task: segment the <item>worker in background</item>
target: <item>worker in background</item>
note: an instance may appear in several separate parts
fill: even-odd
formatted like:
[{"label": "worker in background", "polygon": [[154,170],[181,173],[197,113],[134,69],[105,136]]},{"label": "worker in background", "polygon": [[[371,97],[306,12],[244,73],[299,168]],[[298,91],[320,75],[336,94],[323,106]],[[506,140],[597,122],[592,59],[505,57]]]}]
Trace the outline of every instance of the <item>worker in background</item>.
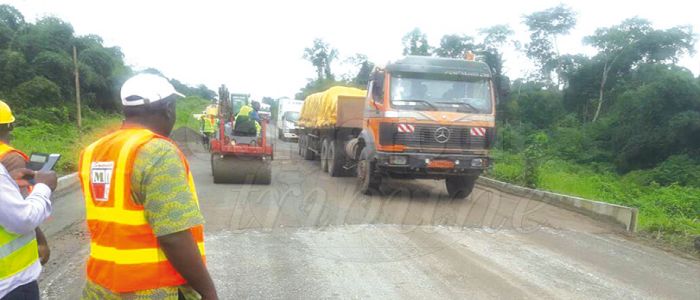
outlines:
[{"label": "worker in background", "polygon": [[252,106],[248,105],[243,105],[239,111],[235,118],[234,135],[245,136],[259,136],[261,131],[260,118],[255,109],[256,105],[259,109],[259,102],[252,102]]},{"label": "worker in background", "polygon": [[[10,172],[18,169],[22,169],[26,168],[29,157],[24,153],[10,146],[11,133],[14,127],[15,118],[9,106],[0,99],[0,163]],[[42,266],[48,262],[50,255],[50,251],[47,240],[41,229],[37,227],[35,231],[37,241],[40,260]],[[21,192],[23,196],[27,196],[32,187],[22,188]]]},{"label": "worker in background", "polygon": [[260,107],[260,103],[256,101],[253,101],[251,105],[252,105],[253,110],[250,114],[251,119],[255,120],[259,125],[261,121],[259,114]]},{"label": "worker in background", "polygon": [[[37,241],[35,235],[35,229],[48,218],[52,210],[50,197],[57,184],[56,174],[52,172],[36,172],[26,169],[16,169],[10,173],[4,166],[0,164],[0,300],[37,300],[41,298],[37,282],[42,268],[39,258]],[[31,177],[36,183],[32,191],[26,198],[22,196],[21,189],[28,187]]]},{"label": "worker in background", "polygon": [[216,123],[215,116],[206,114],[205,114],[201,116],[201,129],[203,136],[203,145],[207,146],[209,143],[210,138],[212,137],[215,131],[216,127]]},{"label": "worker in background", "polygon": [[91,246],[87,269],[87,281],[81,299],[196,299],[201,295],[202,299],[218,299],[214,285],[205,265],[203,226],[204,220],[200,210],[194,183],[187,160],[174,143],[167,138],[173,128],[176,117],[176,99],[182,97],[165,78],[150,74],[139,74],[126,81],[120,90],[125,120],[121,129],[98,140],[83,150],[80,160],[79,173],[86,203],[86,218],[91,235]]}]

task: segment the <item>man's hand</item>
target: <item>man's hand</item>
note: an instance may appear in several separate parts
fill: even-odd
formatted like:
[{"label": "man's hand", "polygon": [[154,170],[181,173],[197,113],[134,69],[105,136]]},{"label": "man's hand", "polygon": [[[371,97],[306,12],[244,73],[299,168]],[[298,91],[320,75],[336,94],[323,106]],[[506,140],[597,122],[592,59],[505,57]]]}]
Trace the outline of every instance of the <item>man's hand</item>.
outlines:
[{"label": "man's hand", "polygon": [[50,256],[50,249],[48,245],[47,240],[44,234],[40,228],[36,228],[35,232],[38,246],[38,253],[40,260],[41,265],[45,265],[49,260]]},{"label": "man's hand", "polygon": [[18,168],[20,169],[11,170],[10,175],[15,181],[20,188],[25,188],[30,186],[31,185],[29,181],[31,179],[35,177],[35,171],[29,169],[23,168]]},{"label": "man's hand", "polygon": [[50,248],[46,245],[38,245],[38,253],[40,260],[41,265],[45,265],[49,260],[50,256]]},{"label": "man's hand", "polygon": [[51,171],[41,171],[39,172],[35,172],[34,179],[35,179],[35,183],[42,183],[46,185],[53,191],[56,189],[57,185],[57,176],[55,172]]},{"label": "man's hand", "polygon": [[203,300],[219,300],[216,290],[206,267],[203,262],[197,244],[189,230],[187,230],[159,237],[158,237],[161,247],[169,261],[192,288],[200,294]]}]

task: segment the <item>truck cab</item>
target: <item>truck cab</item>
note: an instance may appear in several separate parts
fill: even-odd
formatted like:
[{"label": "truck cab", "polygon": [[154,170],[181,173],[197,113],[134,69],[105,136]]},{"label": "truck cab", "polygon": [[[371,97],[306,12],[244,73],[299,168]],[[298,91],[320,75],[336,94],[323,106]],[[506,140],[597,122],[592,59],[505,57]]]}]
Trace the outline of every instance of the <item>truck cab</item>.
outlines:
[{"label": "truck cab", "polygon": [[298,139],[297,126],[303,102],[302,100],[294,100],[286,98],[279,99],[277,113],[277,118],[276,122],[278,130],[278,138],[281,140],[294,140]]},{"label": "truck cab", "polygon": [[470,194],[478,177],[490,165],[489,150],[495,142],[495,92],[490,69],[485,63],[468,60],[413,56],[408,56],[372,73],[368,85],[362,130],[357,142],[347,149],[348,155],[357,159],[357,173],[362,191],[367,193],[378,188],[384,177],[445,179],[448,193],[452,198],[464,198]]}]

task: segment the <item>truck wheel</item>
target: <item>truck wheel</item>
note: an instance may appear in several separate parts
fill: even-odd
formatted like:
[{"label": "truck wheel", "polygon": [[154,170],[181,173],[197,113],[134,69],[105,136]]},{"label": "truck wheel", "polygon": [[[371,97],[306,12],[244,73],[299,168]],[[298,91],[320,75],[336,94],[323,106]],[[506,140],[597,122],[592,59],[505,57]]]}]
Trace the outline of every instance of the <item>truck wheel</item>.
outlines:
[{"label": "truck wheel", "polygon": [[313,151],[309,150],[310,140],[309,142],[310,138],[307,136],[306,135],[304,144],[302,148],[302,156],[303,156],[305,160],[314,160],[315,156],[314,158],[315,153]]},{"label": "truck wheel", "polygon": [[360,160],[357,166],[357,173],[359,189],[363,194],[370,195],[374,193],[378,193],[382,178],[381,179],[381,175],[375,173],[375,164],[370,159],[369,155],[369,151],[366,147],[362,152]]},{"label": "truck wheel", "polygon": [[339,177],[345,174],[343,167],[345,163],[345,158],[344,154],[343,149],[338,148],[338,145],[335,140],[331,140],[327,149],[328,155],[328,171],[331,177]]},{"label": "truck wheel", "polygon": [[297,142],[297,146],[298,154],[301,158],[302,154],[302,149],[304,136],[300,136],[298,141]]},{"label": "truck wheel", "polygon": [[321,147],[320,159],[321,163],[321,170],[324,172],[328,172],[329,168],[329,159],[328,161],[329,155],[328,156],[329,148],[329,143],[328,139],[323,139]]},{"label": "truck wheel", "polygon": [[478,176],[451,176],[447,177],[445,182],[449,197],[453,199],[464,199],[470,195],[475,185]]}]

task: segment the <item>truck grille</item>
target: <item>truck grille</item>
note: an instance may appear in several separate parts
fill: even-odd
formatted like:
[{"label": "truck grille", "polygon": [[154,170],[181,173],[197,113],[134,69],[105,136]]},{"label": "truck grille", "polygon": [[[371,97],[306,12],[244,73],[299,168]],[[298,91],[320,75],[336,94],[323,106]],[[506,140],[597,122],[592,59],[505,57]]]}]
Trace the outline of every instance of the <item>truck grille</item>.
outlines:
[{"label": "truck grille", "polygon": [[[404,145],[408,147],[421,149],[425,148],[438,149],[466,149],[464,150],[487,149],[490,145],[490,139],[493,135],[493,129],[489,128],[484,136],[476,136],[470,135],[470,131],[471,127],[457,126],[444,126],[434,125],[412,124],[412,132],[399,132],[396,124],[386,123],[380,125],[380,144],[385,145]],[[441,133],[449,135],[447,137],[441,136],[436,138],[438,129],[441,129]]]}]

